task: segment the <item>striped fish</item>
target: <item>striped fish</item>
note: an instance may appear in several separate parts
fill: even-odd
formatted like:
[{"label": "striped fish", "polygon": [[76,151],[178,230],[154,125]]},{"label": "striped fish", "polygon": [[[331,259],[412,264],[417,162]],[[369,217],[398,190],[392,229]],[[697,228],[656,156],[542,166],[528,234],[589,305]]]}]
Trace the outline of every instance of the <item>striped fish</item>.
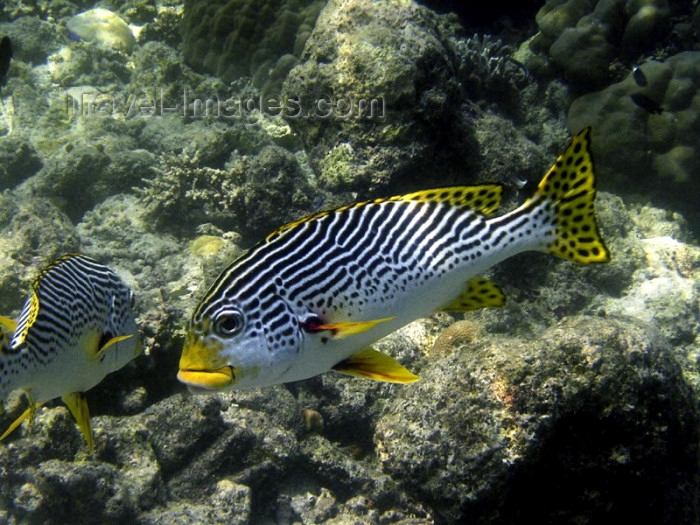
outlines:
[{"label": "striped fish", "polygon": [[577,135],[541,181],[534,195],[515,211],[495,217],[503,188],[494,184],[443,188],[357,203],[314,214],[280,228],[231,264],[216,280],[192,314],[180,360],[178,378],[193,391],[257,387],[304,379],[331,370],[384,381],[409,382],[419,379],[392,358],[373,349],[368,345],[406,324],[439,309],[463,311],[504,304],[504,296],[498,287],[478,275],[497,263],[523,251],[537,250],[584,264],[609,261],[609,253],[599,233],[594,212],[595,178],[590,152],[591,129],[587,128]]},{"label": "striped fish", "polygon": [[11,391],[21,389],[28,395],[30,406],[9,428],[0,438],[4,438],[46,401],[60,396],[75,418],[91,450],[94,446],[88,408],[84,393],[97,384],[109,373],[119,369],[140,353],[141,347],[132,310],[134,298],[131,291],[112,270],[84,255],[69,254],[60,258],[43,270],[35,282],[16,323],[8,318],[0,318],[0,325],[5,335],[0,353],[0,400],[4,400]]}]

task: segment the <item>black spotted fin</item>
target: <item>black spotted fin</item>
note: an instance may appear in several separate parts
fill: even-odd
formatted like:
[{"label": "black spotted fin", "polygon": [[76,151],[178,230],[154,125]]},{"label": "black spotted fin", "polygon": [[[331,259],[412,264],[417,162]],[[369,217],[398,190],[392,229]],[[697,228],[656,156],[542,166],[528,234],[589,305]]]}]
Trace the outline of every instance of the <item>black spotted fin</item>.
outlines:
[{"label": "black spotted fin", "polygon": [[453,312],[464,312],[477,310],[483,308],[490,308],[501,307],[505,305],[506,299],[505,295],[499,287],[487,279],[479,277],[468,280],[465,289],[459,297],[442,307],[442,311]]},{"label": "black spotted fin", "polygon": [[420,191],[386,199],[378,199],[378,201],[385,200],[390,200],[432,202],[447,204],[452,207],[461,208],[467,208],[479,212],[485,216],[491,216],[497,211],[500,206],[503,188],[500,184],[487,184],[476,186],[458,186],[427,190]]},{"label": "black spotted fin", "polygon": [[94,451],[94,444],[89,412],[86,398],[84,393],[79,392],[75,392],[64,395],[61,398],[66,405],[75,419],[86,441],[90,451]]},{"label": "black spotted fin", "polygon": [[544,251],[561,258],[584,264],[609,262],[610,254],[599,232],[595,214],[594,201],[596,193],[594,168],[590,151],[591,135],[591,128],[587,127],[575,136],[565,151],[556,161],[540,182],[534,195],[521,208],[526,211],[546,203],[547,208],[554,211],[554,224],[556,231],[556,238],[549,243]]},{"label": "black spotted fin", "polygon": [[408,370],[393,358],[372,348],[367,348],[334,365],[332,369],[337,372],[354,376],[381,381],[397,383],[410,383],[418,381],[420,378]]}]

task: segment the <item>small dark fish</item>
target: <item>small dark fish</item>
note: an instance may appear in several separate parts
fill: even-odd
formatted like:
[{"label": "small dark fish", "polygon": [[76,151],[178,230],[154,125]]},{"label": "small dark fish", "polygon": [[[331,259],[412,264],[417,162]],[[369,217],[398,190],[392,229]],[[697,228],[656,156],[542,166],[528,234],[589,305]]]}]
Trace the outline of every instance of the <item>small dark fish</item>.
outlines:
[{"label": "small dark fish", "polygon": [[8,36],[4,36],[0,41],[0,87],[4,86],[6,81],[7,74],[8,74],[12,57],[12,46],[10,38]]},{"label": "small dark fish", "polygon": [[325,203],[326,197],[325,195],[320,195],[314,202],[312,209],[315,211],[319,210],[323,205]]},{"label": "small dark fish", "polygon": [[655,101],[646,95],[641,93],[633,93],[630,97],[633,102],[638,106],[646,111],[651,114],[660,114],[664,109]]},{"label": "small dark fish", "polygon": [[644,87],[648,85],[648,81],[646,76],[639,66],[634,66],[632,74],[636,84],[641,87]]}]

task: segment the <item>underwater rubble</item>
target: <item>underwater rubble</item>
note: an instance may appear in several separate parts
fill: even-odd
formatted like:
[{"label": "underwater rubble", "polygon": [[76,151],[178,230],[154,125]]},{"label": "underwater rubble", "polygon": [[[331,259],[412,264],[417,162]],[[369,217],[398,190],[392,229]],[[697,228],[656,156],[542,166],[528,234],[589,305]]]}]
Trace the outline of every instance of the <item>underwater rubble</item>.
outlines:
[{"label": "underwater rubble", "polygon": [[[694,523],[700,521],[700,263],[696,135],[700,9],[642,0],[626,11],[622,1],[546,1],[536,18],[467,30],[455,15],[439,15],[417,2],[380,0],[270,1],[261,10],[275,14],[256,26],[255,2],[175,0],[115,3],[9,1],[0,14],[0,35],[10,35],[15,50],[0,107],[0,314],[15,315],[28,288],[44,264],[65,253],[82,252],[113,268],[136,295],[135,309],[146,352],[88,392],[96,447],[91,456],[65,405],[49,402],[0,445],[0,521],[4,523],[221,523],[288,524],[577,523],[625,522]],[[506,307],[465,314],[435,313],[383,339],[376,346],[422,376],[416,385],[393,385],[328,374],[290,385],[203,396],[189,394],[175,378],[189,314],[219,271],[268,231],[306,214],[356,200],[455,183],[499,182],[505,185],[504,207],[523,200],[570,134],[591,123],[600,184],[597,205],[602,232],[613,256],[607,266],[579,267],[538,254],[525,254],[496,266],[488,275],[509,297]],[[327,118],[297,118],[293,113],[271,112],[259,104],[261,92],[287,97],[383,97],[384,118],[352,118],[332,112]],[[229,119],[203,114],[192,101],[231,97],[254,106]],[[97,6],[118,34],[103,38],[76,28],[75,19]],[[0,417],[0,428],[5,429],[26,407],[21,396],[12,396]],[[128,104],[181,103],[188,98],[191,105],[156,115]],[[659,106],[639,105],[641,92]],[[234,43],[238,61],[226,62]]]}]

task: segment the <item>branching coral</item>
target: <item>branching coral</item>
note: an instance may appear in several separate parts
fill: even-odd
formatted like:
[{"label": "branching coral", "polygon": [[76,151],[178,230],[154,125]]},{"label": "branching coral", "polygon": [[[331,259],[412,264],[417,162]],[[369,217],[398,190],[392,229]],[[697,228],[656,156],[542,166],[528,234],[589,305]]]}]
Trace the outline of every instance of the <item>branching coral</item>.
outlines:
[{"label": "branching coral", "polygon": [[312,211],[317,194],[293,155],[284,149],[274,146],[266,146],[256,155],[236,157],[229,165],[229,169],[216,169],[201,165],[198,155],[190,156],[162,156],[153,179],[144,180],[144,187],[133,188],[148,206],[150,215],[160,226],[171,230],[193,232],[200,223],[211,223],[222,229],[237,231],[250,241],[254,240],[287,222]]},{"label": "branching coral", "polygon": [[454,44],[460,60],[459,69],[459,77],[469,96],[475,101],[484,98],[488,100],[492,100],[513,95],[522,84],[527,80],[528,74],[526,68],[512,57],[513,49],[496,37],[485,34],[475,34],[471,37],[463,40],[457,40]]},{"label": "branching coral", "polygon": [[157,221],[159,226],[169,228],[190,224],[193,229],[198,222],[205,219],[207,208],[221,212],[229,211],[231,202],[224,197],[235,192],[235,185],[232,180],[233,174],[229,171],[200,166],[198,155],[190,156],[186,154],[181,156],[162,155],[159,160],[159,166],[154,169],[156,176],[152,179],[144,179],[145,186],[133,189],[141,197],[148,206],[150,215]]}]

